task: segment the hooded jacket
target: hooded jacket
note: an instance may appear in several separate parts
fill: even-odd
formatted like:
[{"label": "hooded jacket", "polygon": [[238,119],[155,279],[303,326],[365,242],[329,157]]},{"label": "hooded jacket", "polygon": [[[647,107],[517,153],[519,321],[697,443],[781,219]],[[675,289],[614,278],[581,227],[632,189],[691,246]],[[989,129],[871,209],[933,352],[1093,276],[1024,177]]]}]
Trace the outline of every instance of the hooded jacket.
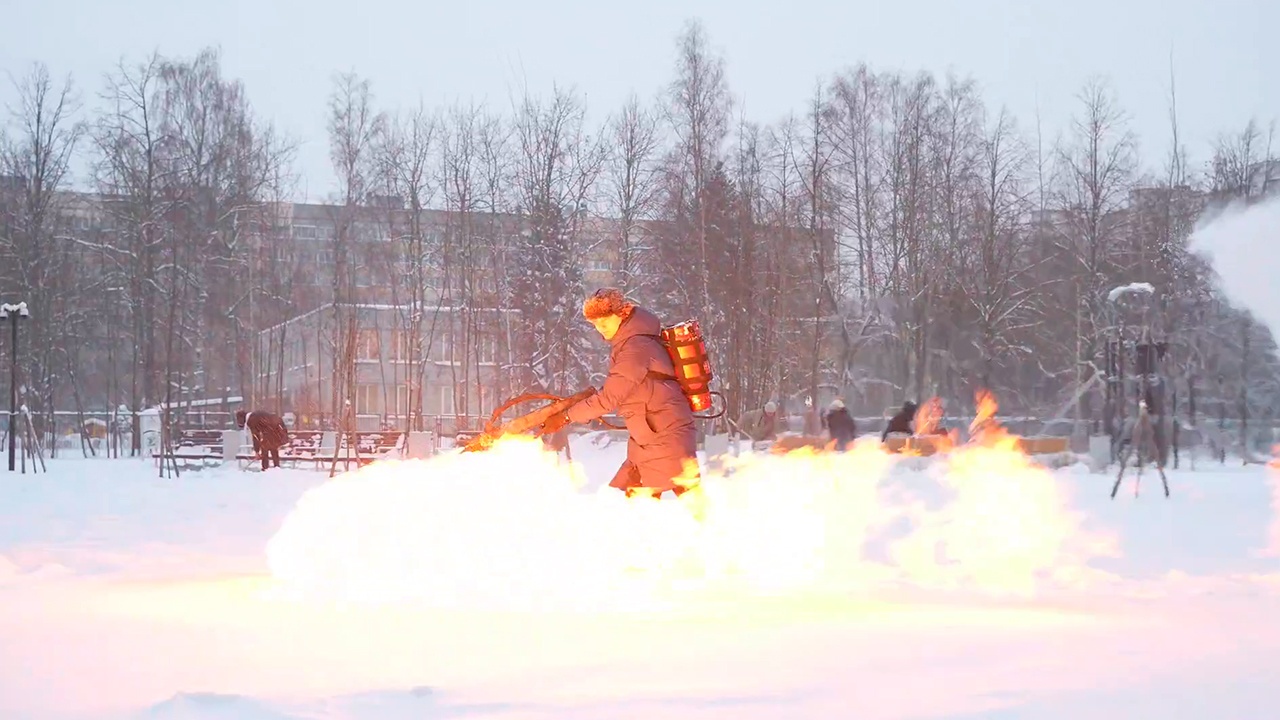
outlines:
[{"label": "hooded jacket", "polygon": [[[569,408],[567,415],[571,423],[586,423],[614,410],[624,419],[629,435],[627,460],[638,471],[641,485],[653,488],[672,489],[676,484],[672,481],[683,472],[685,459],[696,459],[696,432],[692,410],[677,380],[671,359],[659,336],[661,324],[657,317],[644,308],[636,306],[611,340],[610,368],[607,379],[599,392]],[[623,472],[630,470],[624,465]]]}]

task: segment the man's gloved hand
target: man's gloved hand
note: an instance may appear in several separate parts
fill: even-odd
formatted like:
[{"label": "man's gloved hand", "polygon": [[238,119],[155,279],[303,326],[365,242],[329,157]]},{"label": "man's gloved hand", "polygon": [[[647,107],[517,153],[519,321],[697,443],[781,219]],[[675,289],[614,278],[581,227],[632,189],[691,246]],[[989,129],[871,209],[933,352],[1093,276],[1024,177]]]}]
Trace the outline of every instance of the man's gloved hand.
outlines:
[{"label": "man's gloved hand", "polygon": [[543,423],[542,434],[547,435],[554,434],[570,423],[567,412],[561,412],[551,417]]}]

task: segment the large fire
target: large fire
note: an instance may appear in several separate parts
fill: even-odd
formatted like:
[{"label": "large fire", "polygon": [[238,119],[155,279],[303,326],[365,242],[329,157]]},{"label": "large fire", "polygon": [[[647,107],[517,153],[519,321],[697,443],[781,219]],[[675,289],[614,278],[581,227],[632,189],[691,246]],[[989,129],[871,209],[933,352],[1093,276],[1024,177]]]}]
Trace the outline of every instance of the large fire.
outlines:
[{"label": "large fire", "polygon": [[841,596],[915,587],[1029,594],[1044,585],[1081,584],[1095,576],[1086,563],[1095,557],[1116,555],[1115,538],[1088,530],[1055,476],[1019,449],[1019,440],[994,422],[995,400],[983,393],[969,443],[946,447],[921,471],[902,454],[888,453],[876,438],[862,438],[844,453],[804,447],[784,454],[747,453],[704,468],[702,486],[678,499],[627,498],[611,488],[591,489],[612,474],[614,466],[596,468],[590,483],[583,466],[564,462],[533,439],[508,436],[480,454],[447,453],[427,461],[385,461],[342,476],[306,493],[266,549],[272,573],[285,592],[301,597],[507,609],[656,609],[690,601],[769,596]]}]

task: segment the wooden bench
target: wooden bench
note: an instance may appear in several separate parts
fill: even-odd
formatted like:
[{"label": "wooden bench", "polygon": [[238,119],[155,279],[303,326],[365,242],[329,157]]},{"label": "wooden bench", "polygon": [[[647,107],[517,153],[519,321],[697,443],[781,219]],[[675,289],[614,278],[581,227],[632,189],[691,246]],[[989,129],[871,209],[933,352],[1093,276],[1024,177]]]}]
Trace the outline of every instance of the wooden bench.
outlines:
[{"label": "wooden bench", "polygon": [[[280,448],[280,458],[282,466],[287,462],[291,462],[296,468],[298,462],[315,460],[319,456],[324,435],[324,431],[290,431],[288,444]],[[237,461],[244,463],[248,461],[257,461],[261,458],[252,451],[252,442],[246,445],[242,444],[240,449],[236,456]]]},{"label": "wooden bench", "polygon": [[[386,431],[368,431],[355,433],[359,464],[365,465],[387,457],[402,448],[405,440],[405,431],[388,430]],[[336,456],[338,462],[356,459],[355,453],[350,453],[345,438],[340,447],[322,454],[318,450],[312,458],[316,463],[333,462]]]},{"label": "wooden bench", "polygon": [[382,459],[403,447],[406,432],[395,430],[387,430],[383,431],[357,433],[357,444],[362,458],[368,456],[374,459]]},{"label": "wooden bench", "polygon": [[464,430],[462,431],[457,431],[454,436],[455,446],[458,447],[462,447],[484,433],[483,431],[477,430]]},{"label": "wooden bench", "polygon": [[158,460],[167,460],[171,459],[185,461],[194,460],[201,461],[202,465],[206,461],[223,461],[223,455],[222,430],[197,429],[179,430],[172,452],[166,453],[162,451],[152,453],[152,458]]}]

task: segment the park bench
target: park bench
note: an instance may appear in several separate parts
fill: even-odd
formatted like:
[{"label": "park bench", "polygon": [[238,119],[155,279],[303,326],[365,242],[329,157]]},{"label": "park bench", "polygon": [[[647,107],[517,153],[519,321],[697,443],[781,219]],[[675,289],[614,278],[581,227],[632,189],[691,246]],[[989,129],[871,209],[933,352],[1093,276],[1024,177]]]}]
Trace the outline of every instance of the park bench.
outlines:
[{"label": "park bench", "polygon": [[[355,452],[350,452],[345,438],[340,447],[328,447],[317,452],[313,459],[317,464],[333,462],[336,454],[337,462],[343,463],[345,459],[355,460],[358,451],[360,465],[364,465],[396,455],[403,449],[406,434],[402,431],[386,430],[384,431],[368,431],[355,433],[356,441]],[[332,442],[337,445],[336,432]]]},{"label": "park bench", "polygon": [[197,461],[202,465],[211,462],[220,463],[223,459],[222,430],[212,429],[186,429],[178,432],[170,452],[158,451],[151,453],[154,460],[173,460],[182,462],[184,466],[192,461]]},{"label": "park bench", "polygon": [[[288,444],[280,448],[280,458],[282,467],[288,462],[296,467],[299,462],[308,461],[314,461],[321,452],[325,433],[321,431],[290,431]],[[252,451],[252,440],[242,444],[236,456],[238,462],[242,468],[251,463],[260,461],[260,457]]]}]

